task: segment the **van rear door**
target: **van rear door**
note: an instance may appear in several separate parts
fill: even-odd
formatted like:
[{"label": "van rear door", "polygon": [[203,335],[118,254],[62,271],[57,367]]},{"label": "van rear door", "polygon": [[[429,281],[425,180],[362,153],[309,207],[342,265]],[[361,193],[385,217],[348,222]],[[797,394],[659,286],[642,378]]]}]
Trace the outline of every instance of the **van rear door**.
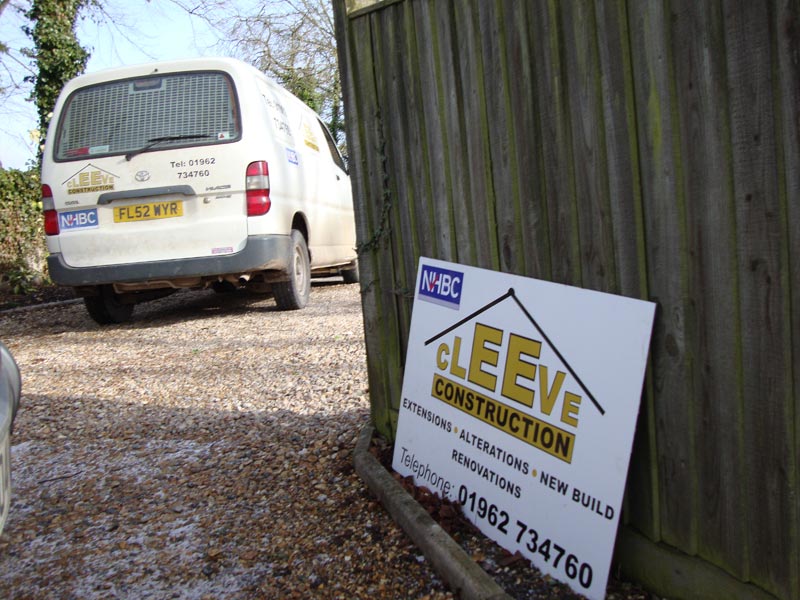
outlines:
[{"label": "van rear door", "polygon": [[226,145],[239,142],[242,129],[239,107],[233,79],[223,71],[180,71],[99,83],[74,90],[65,100],[55,132],[52,166],[45,175],[50,183],[59,224],[59,247],[66,264],[76,267],[108,265],[209,256],[237,252],[246,244],[247,224],[244,196],[245,168]]}]

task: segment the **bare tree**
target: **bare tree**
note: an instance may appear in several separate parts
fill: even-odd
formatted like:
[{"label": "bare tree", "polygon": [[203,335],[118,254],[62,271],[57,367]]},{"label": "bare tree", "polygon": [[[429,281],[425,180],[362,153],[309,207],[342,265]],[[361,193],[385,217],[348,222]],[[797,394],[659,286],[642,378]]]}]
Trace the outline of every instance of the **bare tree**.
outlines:
[{"label": "bare tree", "polygon": [[14,2],[10,0],[0,0],[0,21],[3,25],[3,37],[0,41],[0,105],[4,105],[10,96],[18,93],[25,88],[25,78],[34,74],[35,70],[23,53],[24,47],[31,42],[24,33],[23,28],[28,22],[26,15],[30,7],[30,1],[26,0]]},{"label": "bare tree", "polygon": [[[289,89],[319,113],[340,145],[344,145],[344,124],[331,0],[168,0],[188,14],[206,21],[219,35],[221,51],[249,62]],[[28,101],[31,91],[30,79],[37,73],[25,49],[31,42],[22,32],[23,27],[31,25],[26,16],[33,0],[0,0],[0,21],[5,29],[20,33],[13,39],[7,36],[0,37],[0,116],[11,121],[28,110]],[[136,28],[129,25],[126,11],[135,10],[135,5],[111,0],[89,0],[83,15],[120,38],[128,38],[137,36]],[[36,144],[29,139],[26,144]]]},{"label": "bare tree", "polygon": [[226,30],[230,46],[234,54],[241,57],[272,77],[309,105],[323,117],[337,142],[344,142],[341,93],[331,0],[267,0],[257,4],[255,13],[246,14],[239,12],[218,23]]},{"label": "bare tree", "polygon": [[[88,7],[102,11],[100,0],[0,0],[0,23],[2,27],[2,39],[0,43],[0,130],[20,145],[35,153],[45,130],[49,112],[65,79],[72,77],[83,69],[88,55],[75,39],[75,24],[79,14]],[[31,108],[31,102],[39,111],[38,127],[33,122],[27,137],[7,131],[7,126],[18,121],[26,122]]]}]

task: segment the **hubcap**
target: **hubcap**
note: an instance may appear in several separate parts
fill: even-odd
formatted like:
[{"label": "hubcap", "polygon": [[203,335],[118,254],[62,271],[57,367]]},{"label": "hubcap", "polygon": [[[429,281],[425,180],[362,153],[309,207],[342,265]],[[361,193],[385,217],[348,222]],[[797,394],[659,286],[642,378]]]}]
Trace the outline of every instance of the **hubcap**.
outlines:
[{"label": "hubcap", "polygon": [[304,263],[304,258],[302,255],[302,248],[296,246],[295,251],[294,268],[295,286],[299,295],[304,295],[306,290],[306,283]]}]

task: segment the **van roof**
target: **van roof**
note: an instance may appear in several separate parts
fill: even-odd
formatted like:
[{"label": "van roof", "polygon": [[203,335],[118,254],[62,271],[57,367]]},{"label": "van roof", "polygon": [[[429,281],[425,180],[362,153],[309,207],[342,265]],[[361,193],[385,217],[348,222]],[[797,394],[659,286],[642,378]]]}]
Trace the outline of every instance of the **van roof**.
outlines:
[{"label": "van roof", "polygon": [[221,70],[242,75],[257,75],[269,79],[266,75],[254,67],[239,59],[228,57],[198,57],[177,60],[159,61],[127,66],[109,68],[77,76],[66,84],[65,88],[81,87],[111,80],[137,77],[163,73],[202,69],[207,70]]}]

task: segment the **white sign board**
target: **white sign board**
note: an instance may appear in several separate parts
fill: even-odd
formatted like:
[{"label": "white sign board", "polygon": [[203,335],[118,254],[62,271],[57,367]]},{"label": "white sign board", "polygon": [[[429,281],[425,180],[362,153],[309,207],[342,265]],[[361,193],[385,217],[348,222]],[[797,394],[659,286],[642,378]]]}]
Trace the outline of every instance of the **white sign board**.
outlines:
[{"label": "white sign board", "polygon": [[541,570],[590,598],[604,598],[640,401],[655,307],[653,303],[424,258],[419,264],[393,463],[398,474],[413,476],[415,483],[461,504],[466,516],[491,538],[511,552],[519,551]]}]

